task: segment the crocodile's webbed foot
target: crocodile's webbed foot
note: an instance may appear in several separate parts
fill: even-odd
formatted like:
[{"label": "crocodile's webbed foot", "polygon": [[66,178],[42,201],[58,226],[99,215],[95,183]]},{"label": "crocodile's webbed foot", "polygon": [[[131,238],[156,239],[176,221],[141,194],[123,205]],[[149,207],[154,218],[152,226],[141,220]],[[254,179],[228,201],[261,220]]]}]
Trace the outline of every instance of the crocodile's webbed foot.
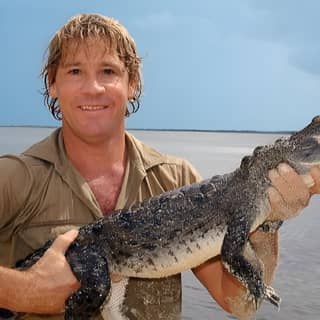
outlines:
[{"label": "crocodile's webbed foot", "polygon": [[268,286],[267,286],[259,279],[257,279],[254,277],[248,281],[240,280],[248,289],[249,293],[248,294],[248,301],[253,301],[255,309],[257,309],[262,301],[262,299],[267,300],[277,307],[279,309],[280,307],[281,299],[272,287]]},{"label": "crocodile's webbed foot", "polygon": [[65,313],[65,319],[70,320],[87,320],[96,313],[107,297],[109,293],[111,285],[107,262],[101,253],[99,248],[95,243],[91,243],[84,245],[80,245],[75,241],[67,251],[66,256],[73,272],[81,284],[81,288],[71,295],[66,302]]}]

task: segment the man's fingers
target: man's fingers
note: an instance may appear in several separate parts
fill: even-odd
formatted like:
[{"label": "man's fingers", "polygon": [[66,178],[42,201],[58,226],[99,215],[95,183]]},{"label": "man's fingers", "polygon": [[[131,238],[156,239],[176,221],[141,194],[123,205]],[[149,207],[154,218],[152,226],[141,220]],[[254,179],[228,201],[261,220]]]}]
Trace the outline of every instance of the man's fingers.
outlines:
[{"label": "man's fingers", "polygon": [[301,176],[301,177],[305,185],[310,189],[315,186],[315,181],[309,173],[302,175]]},{"label": "man's fingers", "polygon": [[313,177],[301,177],[295,170],[285,163],[282,163],[276,168],[269,171],[269,177],[272,184],[268,190],[268,194],[271,207],[271,216],[275,219],[284,220],[296,216],[297,213],[308,204],[310,197],[310,192],[308,185],[313,185]]},{"label": "man's fingers", "polygon": [[316,167],[312,167],[310,171],[310,175],[313,179],[315,183],[314,184],[310,189],[311,194],[320,194],[320,170],[319,166],[314,166]]},{"label": "man's fingers", "polygon": [[271,207],[271,210],[273,214],[280,212],[288,211],[287,210],[286,204],[280,193],[273,187],[269,187],[268,190],[268,195]]},{"label": "man's fingers", "polygon": [[310,193],[308,187],[302,178],[295,171],[295,170],[285,163],[281,163],[277,168],[270,171],[269,173],[269,177],[274,187],[278,190],[282,197],[285,203],[286,203],[290,206],[291,205],[299,204],[303,207],[307,205],[310,197]]},{"label": "man's fingers", "polygon": [[51,247],[51,249],[53,249],[62,253],[65,254],[65,253],[72,242],[73,241],[75,240],[78,234],[78,230],[73,229],[65,233],[66,234],[59,235],[53,243]]}]

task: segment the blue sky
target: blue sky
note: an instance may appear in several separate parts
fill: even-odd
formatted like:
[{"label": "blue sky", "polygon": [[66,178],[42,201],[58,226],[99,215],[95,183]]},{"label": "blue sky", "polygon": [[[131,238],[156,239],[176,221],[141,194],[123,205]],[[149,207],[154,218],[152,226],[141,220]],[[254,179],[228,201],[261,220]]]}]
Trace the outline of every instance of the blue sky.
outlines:
[{"label": "blue sky", "polygon": [[40,93],[42,86],[39,76],[45,49],[54,32],[73,15],[84,12],[96,12],[114,17],[124,24],[136,40],[139,52],[143,59],[144,94],[140,111],[127,120],[128,128],[158,129],[241,130],[281,131],[299,129],[309,122],[313,116],[319,113],[320,91],[320,45],[318,33],[320,26],[320,1],[316,0],[241,0],[163,0],[159,1],[141,0],[54,0],[0,0],[0,23],[1,55],[0,64],[2,75],[0,82],[1,106],[0,125],[29,125],[56,126],[60,123],[52,119],[43,105]]}]

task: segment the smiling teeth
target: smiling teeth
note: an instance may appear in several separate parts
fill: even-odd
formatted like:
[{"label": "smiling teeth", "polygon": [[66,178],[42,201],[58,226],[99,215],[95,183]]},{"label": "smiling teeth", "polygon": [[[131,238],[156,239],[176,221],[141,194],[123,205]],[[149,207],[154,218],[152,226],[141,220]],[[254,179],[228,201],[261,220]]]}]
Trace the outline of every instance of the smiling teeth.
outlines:
[{"label": "smiling teeth", "polygon": [[102,106],[81,106],[81,108],[80,106],[81,110],[87,110],[91,111],[104,109],[104,107]]}]

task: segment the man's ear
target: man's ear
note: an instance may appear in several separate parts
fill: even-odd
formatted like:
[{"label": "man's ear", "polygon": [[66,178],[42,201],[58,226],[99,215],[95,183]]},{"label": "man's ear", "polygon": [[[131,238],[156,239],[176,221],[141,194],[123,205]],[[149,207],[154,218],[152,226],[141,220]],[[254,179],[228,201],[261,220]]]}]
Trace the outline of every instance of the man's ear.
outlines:
[{"label": "man's ear", "polygon": [[57,98],[57,91],[56,87],[55,82],[51,83],[50,82],[48,90],[49,92],[50,97],[54,99]]},{"label": "man's ear", "polygon": [[56,99],[58,95],[57,92],[56,84],[55,83],[56,73],[57,71],[51,69],[53,68],[48,68],[47,80],[48,86],[48,92],[50,97],[54,99]]},{"label": "man's ear", "polygon": [[128,93],[128,97],[129,101],[134,99],[135,95],[135,93],[137,86],[137,81],[135,80],[131,80],[129,83]]}]

